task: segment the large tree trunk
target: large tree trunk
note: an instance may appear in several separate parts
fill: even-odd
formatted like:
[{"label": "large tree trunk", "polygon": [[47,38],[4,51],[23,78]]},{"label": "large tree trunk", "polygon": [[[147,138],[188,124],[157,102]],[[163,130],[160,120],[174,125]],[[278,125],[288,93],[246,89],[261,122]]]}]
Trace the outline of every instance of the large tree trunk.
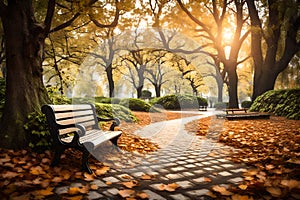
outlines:
[{"label": "large tree trunk", "polygon": [[157,85],[159,84],[155,85],[154,84],[156,95],[156,97],[160,97],[161,95],[161,85]]},{"label": "large tree trunk", "polygon": [[260,70],[255,71],[254,76],[253,94],[252,99],[254,100],[260,95],[266,92],[266,91],[273,90],[274,88],[275,82],[279,73],[279,72],[274,71],[270,70],[267,70],[267,68],[263,68],[263,69],[259,71]]},{"label": "large tree trunk", "polygon": [[114,97],[115,93],[114,95],[114,82],[113,77],[112,64],[111,64],[106,68],[106,72],[109,85],[109,97]]},{"label": "large tree trunk", "polygon": [[238,78],[236,70],[236,67],[231,65],[232,66],[227,66],[228,79],[228,83],[229,101],[229,108],[238,108],[238,94],[237,90],[238,82]]},{"label": "large tree trunk", "polygon": [[2,22],[6,39],[6,64],[7,68],[6,87],[6,96],[3,116],[1,120],[0,139],[0,146],[6,148],[22,148],[27,146],[30,138],[30,135],[25,132],[23,126],[27,119],[28,114],[34,111],[39,111],[41,106],[45,103],[50,101],[42,80],[42,67],[44,43],[45,36],[43,33],[42,28],[35,22],[33,13],[31,9],[32,8],[31,1],[16,1],[18,2],[8,4],[8,11],[6,16],[2,18]]}]

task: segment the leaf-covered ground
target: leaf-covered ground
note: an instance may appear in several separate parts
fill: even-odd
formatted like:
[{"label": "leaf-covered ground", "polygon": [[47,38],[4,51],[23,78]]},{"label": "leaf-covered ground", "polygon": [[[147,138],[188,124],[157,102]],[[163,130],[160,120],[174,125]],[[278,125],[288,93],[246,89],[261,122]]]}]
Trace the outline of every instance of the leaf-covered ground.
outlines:
[{"label": "leaf-covered ground", "polygon": [[[8,150],[0,148],[0,199],[18,199],[22,200],[31,199],[41,199],[53,195],[55,187],[62,185],[69,185],[75,180],[84,180],[88,182],[93,180],[109,172],[110,168],[97,160],[91,156],[89,160],[90,166],[94,173],[91,175],[86,173],[80,172],[81,161],[81,155],[80,151],[68,149],[63,155],[59,167],[50,167],[52,156],[51,152],[47,151],[40,154],[33,152],[29,149],[17,151]],[[119,129],[123,131],[118,143],[121,149],[131,152],[137,152],[143,154],[155,151],[159,148],[158,145],[144,138],[141,138],[131,134],[136,130],[153,122],[175,119],[183,116],[178,113],[167,112],[161,113],[151,113],[135,112],[135,114],[139,120],[137,123],[132,123],[122,122]],[[83,187],[71,187],[67,192],[63,198],[66,199],[74,199],[79,198],[88,193],[89,191],[98,189],[96,185],[88,184]],[[132,193],[130,188],[134,182],[123,183],[130,190],[120,191],[120,196],[125,198],[128,193]],[[147,198],[147,195],[143,193],[134,194],[141,199]],[[111,124],[102,124],[102,129],[107,129]],[[153,177],[141,177],[141,180],[145,180]],[[167,190],[173,187],[171,186],[166,186]],[[69,166],[71,162],[72,167]],[[110,184],[108,181],[106,184]]]},{"label": "leaf-covered ground", "polygon": [[[300,122],[279,117],[272,117],[268,120],[249,120],[227,121],[216,123],[218,119],[206,118],[192,122],[186,125],[186,129],[201,136],[206,136],[208,131],[219,131],[219,141],[226,144],[241,149],[237,153],[227,152],[228,158],[236,162],[243,163],[253,166],[253,169],[244,173],[244,182],[238,186],[227,188],[220,185],[216,185],[209,189],[212,191],[209,196],[219,199],[300,199]],[[92,184],[93,180],[109,173],[110,168],[92,157],[90,157],[90,165],[95,174],[90,175],[80,172],[80,162],[79,153],[74,150],[70,150],[66,151],[62,158],[60,166],[53,168],[49,166],[52,158],[50,151],[40,154],[25,150],[15,151],[0,149],[0,196],[2,200],[9,196],[12,199],[41,199],[53,195],[55,187],[63,185],[69,185],[76,180],[83,180],[89,183],[81,187],[70,187],[68,191],[64,194],[64,199],[73,199],[76,197],[82,197],[90,191],[97,190],[97,185]],[[128,151],[134,151],[145,154],[152,151],[156,151],[159,147],[154,143],[146,139],[138,137],[132,134],[136,130],[152,122],[179,118],[184,116],[180,114],[169,112],[159,114],[136,112],[136,116],[140,119],[138,123],[133,124],[123,122],[120,127],[123,132],[120,142],[120,147]],[[119,191],[119,195],[125,199],[133,197],[140,199],[147,199],[147,193],[136,193],[133,188],[139,183],[135,180],[129,180],[123,184],[127,189]],[[178,185],[166,185],[162,184],[158,186],[161,190],[172,192],[177,190]],[[148,175],[145,175],[138,180],[141,181],[154,178]],[[107,182],[108,185],[112,183]]]},{"label": "leaf-covered ground", "polygon": [[[215,188],[217,193],[229,196],[233,199],[235,194],[247,195],[262,199],[267,198],[270,196],[275,199],[300,199],[300,120],[291,120],[281,117],[272,116],[270,119],[261,120],[250,120],[224,121],[223,125],[219,131],[219,141],[233,147],[240,149],[237,153],[231,154],[227,157],[235,162],[244,163],[254,167],[253,169],[244,174],[244,183],[238,187],[233,187],[227,190],[223,188],[220,193],[220,188]],[[218,120],[220,121],[225,119],[218,119],[209,117],[199,120],[187,124],[186,129],[200,136],[205,136],[209,131],[214,131],[212,122],[218,124]]]}]

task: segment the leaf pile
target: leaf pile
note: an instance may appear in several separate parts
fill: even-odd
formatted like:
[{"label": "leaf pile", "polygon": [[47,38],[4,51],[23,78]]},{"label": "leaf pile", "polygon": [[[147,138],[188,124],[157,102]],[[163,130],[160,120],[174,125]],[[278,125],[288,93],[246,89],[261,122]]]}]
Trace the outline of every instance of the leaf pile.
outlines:
[{"label": "leaf pile", "polygon": [[[256,169],[245,173],[244,176],[246,182],[244,187],[236,189],[244,193],[258,194],[258,190],[260,194],[268,194],[273,197],[280,198],[289,197],[289,194],[296,199],[295,195],[300,193],[300,123],[296,120],[288,120],[282,117],[272,117],[268,120],[251,120],[225,121],[224,126],[225,130],[220,134],[219,141],[239,149],[240,151],[230,156],[233,161],[238,162],[246,163],[256,167]],[[300,198],[298,194],[296,198]]]},{"label": "leaf pile", "polygon": [[[2,198],[21,199],[27,199],[38,198],[43,199],[54,194],[54,188],[60,184],[69,185],[74,180],[79,179],[87,181],[91,181],[100,176],[107,173],[110,167],[105,166],[93,159],[90,159],[91,162],[90,167],[95,173],[91,175],[86,173],[80,172],[80,153],[75,153],[69,150],[67,150],[65,154],[62,155],[61,163],[59,167],[50,167],[50,162],[52,157],[49,151],[39,154],[26,150],[16,151],[0,149],[1,153],[0,160],[0,195]],[[86,194],[91,190],[96,190],[95,185],[88,184],[81,187],[71,187],[65,195],[66,197]],[[70,163],[72,163],[72,167],[70,167]]]}]

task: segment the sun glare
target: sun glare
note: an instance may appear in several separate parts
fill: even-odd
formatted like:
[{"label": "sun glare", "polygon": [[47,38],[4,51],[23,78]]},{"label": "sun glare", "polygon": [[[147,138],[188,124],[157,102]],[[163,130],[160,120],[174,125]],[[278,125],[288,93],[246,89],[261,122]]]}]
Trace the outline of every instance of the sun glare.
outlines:
[{"label": "sun glare", "polygon": [[232,41],[233,37],[233,31],[231,29],[227,28],[226,27],[223,31],[223,34],[222,35],[224,44],[228,44]]}]

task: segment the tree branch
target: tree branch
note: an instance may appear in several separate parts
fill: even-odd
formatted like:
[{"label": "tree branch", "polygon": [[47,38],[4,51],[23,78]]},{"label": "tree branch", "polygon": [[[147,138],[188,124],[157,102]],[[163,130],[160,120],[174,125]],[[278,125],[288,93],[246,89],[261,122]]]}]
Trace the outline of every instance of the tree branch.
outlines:
[{"label": "tree branch", "polygon": [[91,20],[97,27],[102,28],[111,28],[117,26],[119,18],[120,12],[119,8],[119,4],[118,0],[114,1],[116,2],[116,10],[114,20],[110,23],[112,24],[102,24],[95,19],[90,15],[89,16]]},{"label": "tree branch", "polygon": [[49,31],[51,32],[49,33],[54,32],[55,32],[65,28],[71,25],[75,20],[76,19],[80,16],[80,13],[76,13],[71,19],[64,23],[56,27]]},{"label": "tree branch", "polygon": [[48,3],[48,7],[46,16],[44,22],[45,27],[44,29],[46,36],[49,32],[51,27],[51,23],[53,18],[55,7],[55,2],[57,1],[53,0],[49,0]]}]

